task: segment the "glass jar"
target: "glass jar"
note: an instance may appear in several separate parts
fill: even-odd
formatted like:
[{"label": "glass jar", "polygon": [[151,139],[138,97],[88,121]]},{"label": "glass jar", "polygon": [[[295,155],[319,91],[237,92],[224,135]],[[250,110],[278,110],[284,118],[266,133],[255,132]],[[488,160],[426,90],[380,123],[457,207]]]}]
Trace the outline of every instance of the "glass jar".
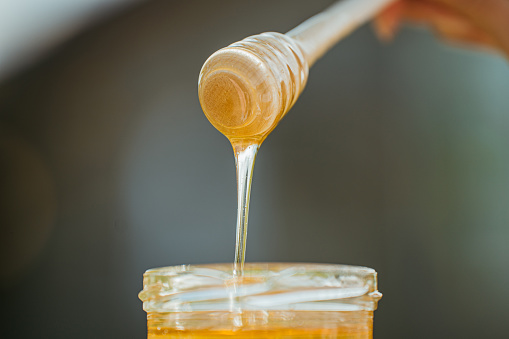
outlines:
[{"label": "glass jar", "polygon": [[340,265],[287,263],[246,263],[241,277],[234,276],[234,264],[187,265],[150,269],[144,275],[144,287],[139,296],[147,313],[148,339],[163,339],[184,338],[191,339],[237,337],[246,338],[372,338],[373,314],[381,295],[377,290],[377,273],[371,268]]}]

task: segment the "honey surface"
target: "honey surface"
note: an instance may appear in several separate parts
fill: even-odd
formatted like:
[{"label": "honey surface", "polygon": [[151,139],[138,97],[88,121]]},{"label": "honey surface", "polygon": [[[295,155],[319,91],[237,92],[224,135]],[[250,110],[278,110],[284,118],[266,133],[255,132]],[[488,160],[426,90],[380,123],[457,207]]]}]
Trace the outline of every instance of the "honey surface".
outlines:
[{"label": "honey surface", "polygon": [[361,339],[365,339],[372,338],[372,333],[370,329],[361,328],[335,329],[292,329],[264,330],[234,331],[230,330],[220,331],[179,331],[171,329],[160,328],[159,330],[155,329],[149,330],[148,339],[201,339],[206,338],[210,339],[235,338],[251,338],[255,339],[270,338],[292,338],[315,339],[322,338]]},{"label": "honey surface", "polygon": [[235,313],[227,311],[216,311],[169,313],[148,313],[148,339],[170,339],[183,338],[187,339],[218,338],[292,338],[315,339],[321,338],[360,339],[372,339],[373,312],[368,311],[286,311],[244,311],[241,316]]}]

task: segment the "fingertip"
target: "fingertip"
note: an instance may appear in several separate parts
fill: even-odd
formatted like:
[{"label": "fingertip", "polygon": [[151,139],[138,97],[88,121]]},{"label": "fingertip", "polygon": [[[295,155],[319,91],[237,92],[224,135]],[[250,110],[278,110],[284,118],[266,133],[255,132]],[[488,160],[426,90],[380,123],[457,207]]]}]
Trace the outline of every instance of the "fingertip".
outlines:
[{"label": "fingertip", "polygon": [[399,26],[400,21],[402,17],[404,10],[404,4],[402,1],[398,1],[390,5],[379,14],[374,20],[374,28],[379,40],[385,43],[393,40]]},{"label": "fingertip", "polygon": [[387,25],[381,24],[377,21],[375,21],[374,26],[374,30],[379,40],[384,43],[388,43],[392,41],[394,36],[393,32]]}]

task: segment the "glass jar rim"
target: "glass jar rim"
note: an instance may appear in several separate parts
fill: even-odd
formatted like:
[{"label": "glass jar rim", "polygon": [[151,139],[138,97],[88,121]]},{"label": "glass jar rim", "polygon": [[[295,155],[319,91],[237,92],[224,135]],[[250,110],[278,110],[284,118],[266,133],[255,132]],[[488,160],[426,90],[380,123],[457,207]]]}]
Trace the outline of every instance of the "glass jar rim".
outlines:
[{"label": "glass jar rim", "polygon": [[344,311],[375,310],[381,295],[377,289],[377,274],[375,270],[366,267],[332,264],[294,263],[279,263],[245,263],[242,277],[233,276],[235,267],[232,263],[196,265],[182,265],[156,268],[147,270],[144,275],[144,287],[139,296],[143,302],[144,310],[148,312],[184,312],[222,310],[299,310]]}]

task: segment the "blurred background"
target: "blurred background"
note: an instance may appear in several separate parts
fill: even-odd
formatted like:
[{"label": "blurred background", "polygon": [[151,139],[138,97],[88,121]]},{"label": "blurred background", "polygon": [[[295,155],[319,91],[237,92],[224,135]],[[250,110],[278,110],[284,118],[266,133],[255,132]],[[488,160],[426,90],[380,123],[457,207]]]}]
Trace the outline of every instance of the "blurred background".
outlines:
[{"label": "blurred background", "polygon": [[[250,35],[266,31],[284,32],[328,6],[332,1],[205,1],[125,0],[95,1],[28,1],[0,3],[0,255],[1,338],[146,338],[146,318],[136,294],[142,289],[142,274],[148,268],[187,263],[231,262],[234,254],[236,199],[234,158],[228,141],[207,122],[197,99],[197,77],[204,60],[216,50]],[[509,65],[502,57],[445,46],[423,29],[405,29],[391,45],[380,44],[368,24],[340,43],[312,68],[307,88],[293,109],[263,144],[255,165],[247,254],[247,261],[296,261],[341,263],[374,267],[379,273],[379,289],[385,295],[375,316],[375,338],[507,338],[506,322],[509,288]]]}]

